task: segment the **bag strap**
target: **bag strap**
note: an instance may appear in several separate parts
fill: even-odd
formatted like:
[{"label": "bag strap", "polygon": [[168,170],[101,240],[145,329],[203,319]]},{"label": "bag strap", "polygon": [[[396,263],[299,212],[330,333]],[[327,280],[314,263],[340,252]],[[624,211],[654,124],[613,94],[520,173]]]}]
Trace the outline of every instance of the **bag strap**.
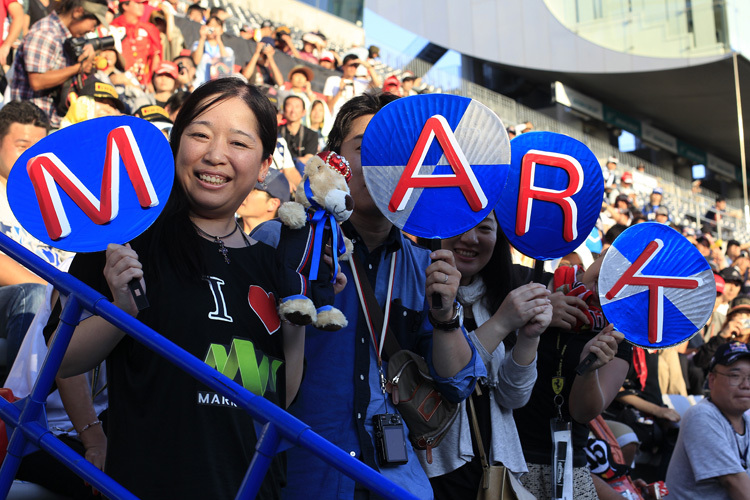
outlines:
[{"label": "bag strap", "polygon": [[467,399],[469,404],[471,421],[474,432],[479,454],[481,464],[483,469],[489,469],[489,463],[487,457],[485,453],[480,431],[479,425],[477,417],[473,400],[473,393]]},{"label": "bag strap", "polygon": [[[360,298],[361,305],[368,325],[372,328],[371,334],[374,340],[374,332],[383,332],[384,315],[377,300],[373,289],[362,265],[358,257],[353,253],[349,260],[355,275],[355,282]],[[387,359],[402,349],[398,341],[389,326],[386,327],[383,349]],[[374,349],[378,350],[377,345]],[[389,307],[388,303],[385,307]]]}]

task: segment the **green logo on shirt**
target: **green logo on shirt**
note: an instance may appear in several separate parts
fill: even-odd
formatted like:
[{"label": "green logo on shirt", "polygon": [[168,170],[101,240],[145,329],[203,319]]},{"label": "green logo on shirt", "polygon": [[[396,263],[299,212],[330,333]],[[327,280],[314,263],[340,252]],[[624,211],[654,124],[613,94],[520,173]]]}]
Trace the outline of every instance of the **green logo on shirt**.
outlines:
[{"label": "green logo on shirt", "polygon": [[[267,390],[276,392],[277,371],[283,365],[283,361],[272,358],[261,352],[256,350],[253,343],[248,340],[234,339],[228,354],[226,347],[220,344],[211,344],[206,355],[205,363],[234,381],[239,371],[243,387],[257,395],[263,396]],[[258,362],[258,355],[262,358]]]}]

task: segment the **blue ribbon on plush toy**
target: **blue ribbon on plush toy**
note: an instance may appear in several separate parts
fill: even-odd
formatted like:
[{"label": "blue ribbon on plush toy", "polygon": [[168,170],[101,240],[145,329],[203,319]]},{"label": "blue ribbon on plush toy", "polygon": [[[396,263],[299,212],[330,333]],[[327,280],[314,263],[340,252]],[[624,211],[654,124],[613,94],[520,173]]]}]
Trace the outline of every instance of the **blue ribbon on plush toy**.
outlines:
[{"label": "blue ribbon on plush toy", "polygon": [[333,214],[327,211],[313,199],[313,194],[310,187],[310,182],[309,178],[304,181],[304,188],[305,194],[311,205],[308,211],[308,219],[314,232],[313,245],[313,251],[310,274],[308,279],[313,281],[318,279],[320,258],[323,246],[323,237],[326,224],[330,224],[332,232],[332,248],[335,249],[335,254],[332,259],[334,270],[331,282],[335,283],[339,268],[338,257],[346,253],[346,247],[343,234]]}]

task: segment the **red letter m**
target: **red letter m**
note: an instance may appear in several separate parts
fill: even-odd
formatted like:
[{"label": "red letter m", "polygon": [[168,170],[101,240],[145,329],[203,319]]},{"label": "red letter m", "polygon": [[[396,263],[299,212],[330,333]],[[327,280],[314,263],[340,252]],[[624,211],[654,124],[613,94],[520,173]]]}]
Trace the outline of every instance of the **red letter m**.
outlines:
[{"label": "red letter m", "polygon": [[43,220],[50,238],[56,240],[69,236],[71,229],[57,188],[58,184],[93,222],[100,225],[110,222],[117,216],[119,209],[120,163],[121,158],[135,190],[141,207],[148,208],[158,206],[158,200],[141,154],[129,126],[121,126],[111,131],[107,138],[107,146],[99,201],[54,153],[45,153],[32,158],[27,164],[27,170],[39,203]]}]

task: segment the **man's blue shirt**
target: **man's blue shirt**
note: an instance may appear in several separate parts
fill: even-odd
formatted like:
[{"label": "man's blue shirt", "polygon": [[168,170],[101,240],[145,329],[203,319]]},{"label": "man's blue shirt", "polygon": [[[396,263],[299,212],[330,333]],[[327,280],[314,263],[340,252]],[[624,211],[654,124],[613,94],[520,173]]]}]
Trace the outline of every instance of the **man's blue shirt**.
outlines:
[{"label": "man's blue shirt", "polygon": [[[432,488],[411,446],[407,446],[410,461],[402,466],[378,468],[373,438],[373,415],[396,412],[389,397],[385,399],[381,390],[376,354],[360,305],[349,264],[345,262],[341,267],[348,280],[346,288],[336,296],[335,304],[347,317],[350,325],[336,332],[324,332],[308,326],[306,333],[305,354],[307,367],[297,400],[290,408],[290,412],[311,426],[314,431],[372,467],[421,498],[432,498]],[[350,223],[343,223],[344,232],[351,238],[380,305],[384,306],[387,291],[390,259],[393,252],[397,253],[395,278],[389,324],[401,347],[418,353],[426,359],[443,395],[454,401],[464,400],[473,389],[476,378],[486,374],[484,365],[471,343],[472,359],[458,374],[448,379],[437,376],[432,366],[432,329],[427,318],[428,307],[425,298],[425,269],[430,263],[429,252],[411,243],[394,227],[384,245],[370,253]],[[352,499],[354,495],[355,482],[303,450],[295,448],[287,451],[287,472],[288,484],[283,493],[285,498]],[[251,235],[256,239],[271,244],[277,242],[280,224],[277,220],[260,225]],[[383,371],[387,373],[387,363],[383,362]],[[405,440],[408,431],[404,426]]]}]

